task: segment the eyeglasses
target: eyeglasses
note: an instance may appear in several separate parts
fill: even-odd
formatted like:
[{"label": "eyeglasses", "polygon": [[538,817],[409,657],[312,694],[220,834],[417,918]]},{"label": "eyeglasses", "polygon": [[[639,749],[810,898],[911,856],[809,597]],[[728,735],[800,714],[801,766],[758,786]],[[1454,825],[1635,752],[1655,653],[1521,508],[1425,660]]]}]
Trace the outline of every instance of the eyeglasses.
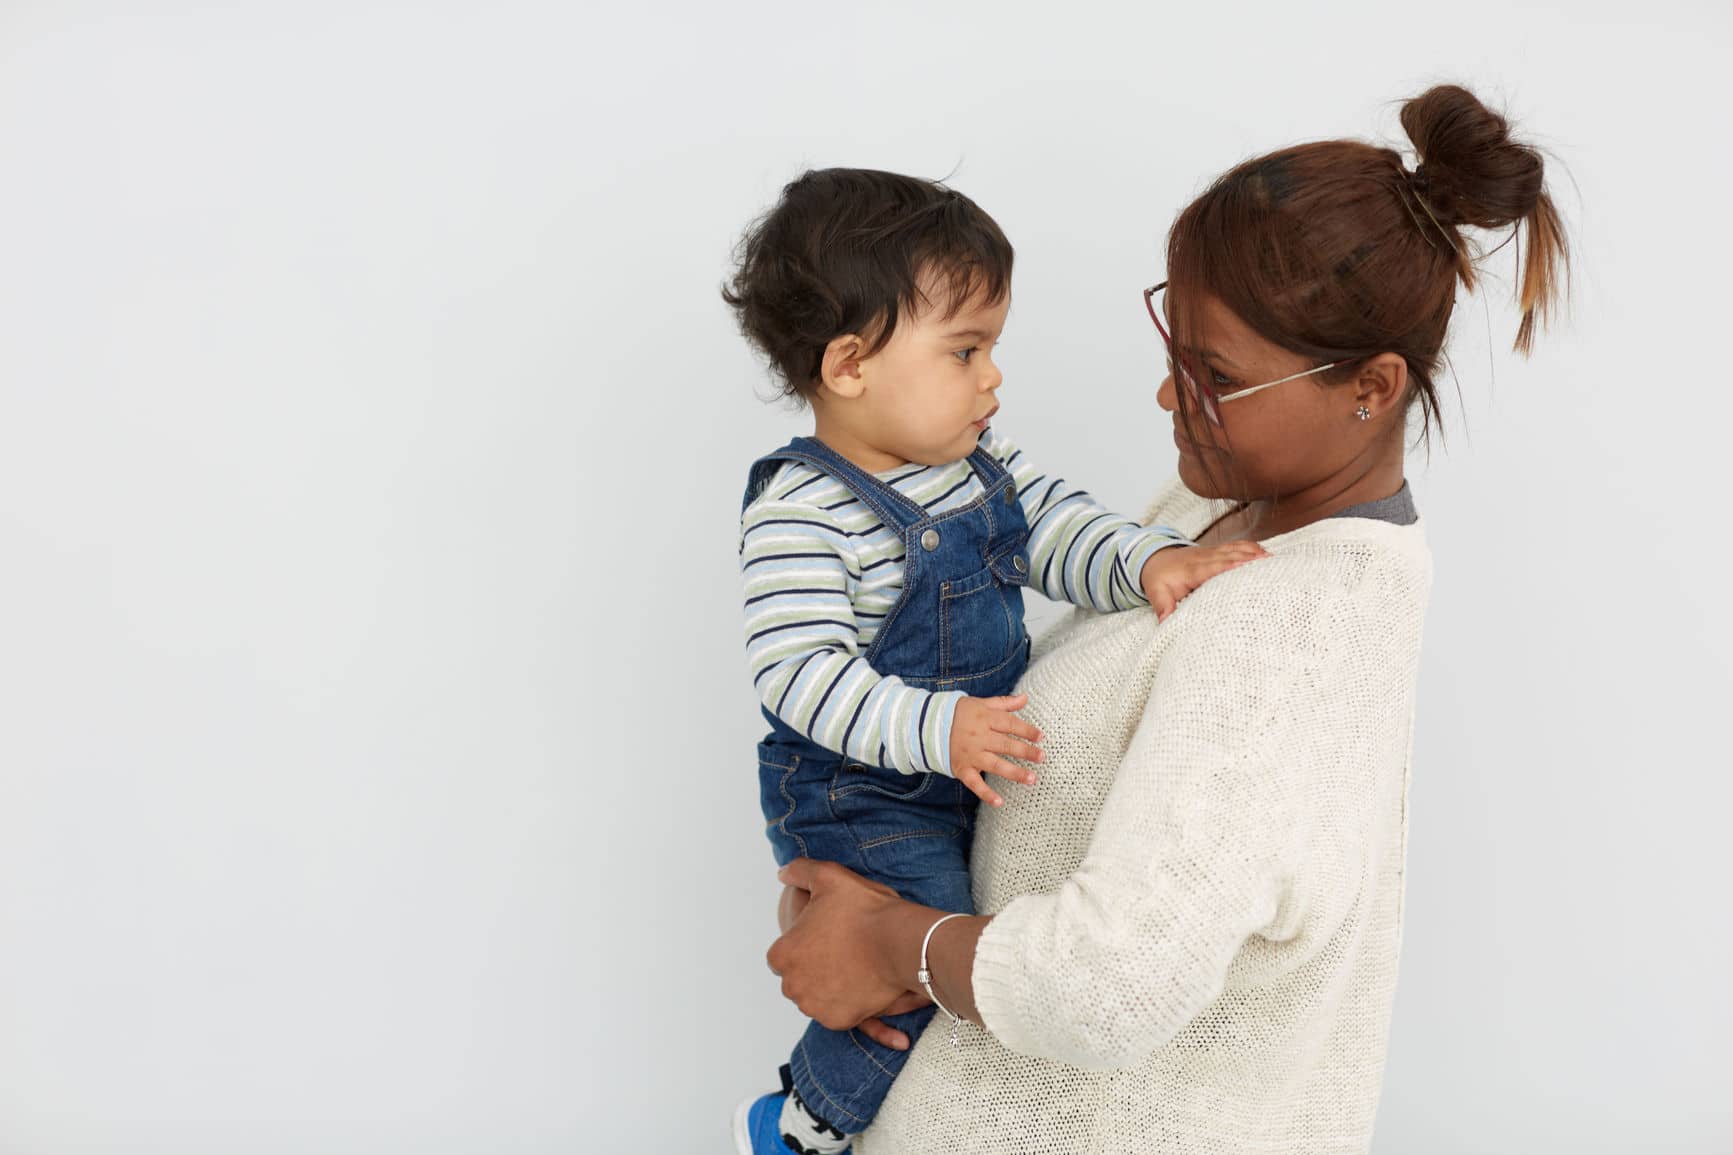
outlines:
[{"label": "eyeglasses", "polygon": [[1143,294],[1147,309],[1167,349],[1170,367],[1211,423],[1220,428],[1222,421],[1219,406],[1230,401],[1238,400],[1287,382],[1316,374],[1340,365],[1340,361],[1320,366],[1267,383],[1235,391],[1224,396],[1220,394],[1211,386],[1206,386],[1198,373],[1194,373],[1191,362],[1182,357],[1161,318],[1161,313],[1155,298],[1168,287],[1165,281],[1144,290]]}]

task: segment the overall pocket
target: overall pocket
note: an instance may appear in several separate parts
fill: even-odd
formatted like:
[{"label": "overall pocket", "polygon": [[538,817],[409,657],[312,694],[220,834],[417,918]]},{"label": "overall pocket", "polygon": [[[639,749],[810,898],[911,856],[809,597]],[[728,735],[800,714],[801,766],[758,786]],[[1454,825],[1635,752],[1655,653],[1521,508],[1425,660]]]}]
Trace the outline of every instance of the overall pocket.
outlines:
[{"label": "overall pocket", "polygon": [[1026,581],[1026,574],[1018,574],[1009,560],[1000,560],[998,566],[989,566],[965,578],[940,584],[939,598],[940,688],[968,689],[964,682],[996,673],[1022,653],[1024,643],[1022,583],[1007,583],[995,570],[1004,569]]}]

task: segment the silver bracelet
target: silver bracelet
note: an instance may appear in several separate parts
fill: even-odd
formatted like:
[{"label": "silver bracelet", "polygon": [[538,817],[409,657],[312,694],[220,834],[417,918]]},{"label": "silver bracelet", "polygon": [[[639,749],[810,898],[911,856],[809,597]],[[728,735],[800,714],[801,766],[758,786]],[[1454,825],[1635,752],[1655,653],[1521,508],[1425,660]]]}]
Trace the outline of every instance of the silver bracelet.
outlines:
[{"label": "silver bracelet", "polygon": [[928,966],[928,946],[934,933],[940,925],[952,919],[967,916],[961,913],[954,913],[942,917],[933,924],[926,933],[921,947],[919,968],[917,974],[917,979],[935,1006],[946,1014],[950,1020],[950,1029],[949,1040],[953,1047],[960,1045],[959,1026],[962,1020],[938,999],[931,985],[931,972]]}]

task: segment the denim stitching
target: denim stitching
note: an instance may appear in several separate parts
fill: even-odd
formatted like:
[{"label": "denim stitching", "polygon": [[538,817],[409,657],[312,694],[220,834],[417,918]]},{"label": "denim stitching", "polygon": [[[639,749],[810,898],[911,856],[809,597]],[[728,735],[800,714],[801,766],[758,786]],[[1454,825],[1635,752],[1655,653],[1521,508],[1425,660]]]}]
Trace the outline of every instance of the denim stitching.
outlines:
[{"label": "denim stitching", "polygon": [[857,1028],[846,1032],[847,1037],[866,1059],[890,1080],[894,1080],[898,1073],[885,1067],[871,1051],[861,1043],[861,1033]]},{"label": "denim stitching", "polygon": [[918,830],[902,832],[863,842],[857,842],[857,849],[863,852],[872,849],[902,841],[920,838],[958,838],[962,832],[957,830]]},{"label": "denim stitching", "polygon": [[905,775],[905,777],[924,777],[923,783],[906,793],[894,793],[870,782],[858,782],[842,786],[836,786],[839,777],[833,777],[830,796],[833,801],[864,792],[869,792],[894,801],[909,801],[922,797],[931,787],[935,778],[944,777],[936,772],[923,772],[923,775]]},{"label": "denim stitching", "polygon": [[776,824],[783,835],[791,839],[798,845],[802,857],[809,857],[807,844],[802,836],[789,830],[786,825],[787,819],[793,815],[796,809],[796,802],[788,788],[789,781],[799,769],[800,755],[793,755],[794,766],[784,767],[785,772],[779,783],[779,792],[787,802],[789,807],[788,811]]},{"label": "denim stitching", "polygon": [[973,674],[933,680],[935,689],[946,689],[964,683],[985,679],[999,672],[1025,654],[1027,646],[1019,646],[1016,650],[999,664],[991,669]]},{"label": "denim stitching", "polygon": [[[815,1076],[810,1058],[806,1054],[806,1041],[804,1035],[797,1048],[796,1055],[801,1061],[801,1072],[805,1079],[796,1079],[797,1083],[805,1081],[827,1105],[825,1121],[853,1133],[857,1133],[865,1127],[867,1121],[852,1111],[841,1106]],[[847,1121],[852,1121],[852,1127],[842,1126]],[[836,1117],[847,1116],[847,1120]]]}]

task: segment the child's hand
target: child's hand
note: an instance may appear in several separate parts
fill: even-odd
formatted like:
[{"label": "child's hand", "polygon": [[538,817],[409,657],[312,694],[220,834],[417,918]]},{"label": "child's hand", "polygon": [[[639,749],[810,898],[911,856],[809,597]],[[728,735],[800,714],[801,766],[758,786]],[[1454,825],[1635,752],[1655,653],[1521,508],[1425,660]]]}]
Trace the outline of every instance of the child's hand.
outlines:
[{"label": "child's hand", "polygon": [[1162,549],[1147,561],[1140,575],[1141,586],[1160,621],[1176,610],[1179,601],[1214,576],[1267,555],[1266,551],[1256,542],[1237,541],[1210,547],[1178,546]]},{"label": "child's hand", "polygon": [[965,697],[959,700],[953,719],[950,743],[950,763],[953,776],[989,805],[999,807],[1004,800],[984,782],[983,774],[991,773],[1012,781],[1032,785],[1037,781],[1034,772],[1008,762],[1003,755],[1034,762],[1042,761],[1042,754],[1037,744],[1041,739],[1040,730],[1016,716],[1015,712],[1028,704],[1026,694],[994,698]]}]

